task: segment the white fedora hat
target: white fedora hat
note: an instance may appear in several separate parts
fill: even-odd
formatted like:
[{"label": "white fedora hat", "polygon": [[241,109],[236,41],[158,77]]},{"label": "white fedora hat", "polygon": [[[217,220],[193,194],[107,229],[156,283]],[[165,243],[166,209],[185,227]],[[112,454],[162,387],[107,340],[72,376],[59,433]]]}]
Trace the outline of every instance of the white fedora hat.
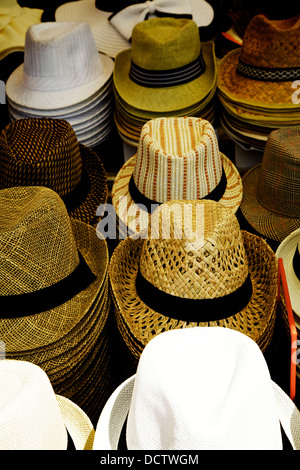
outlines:
[{"label": "white fedora hat", "polygon": [[56,21],[85,21],[90,25],[98,50],[113,58],[121,51],[131,47],[130,41],[132,28],[139,22],[149,18],[154,17],[160,14],[170,14],[170,16],[188,15],[194,20],[198,27],[208,26],[212,21],[214,17],[214,11],[211,5],[205,0],[155,0],[138,3],[130,0],[125,0],[125,2],[100,0],[80,0],[66,3],[58,7],[55,13],[55,17]]},{"label": "white fedora hat", "polygon": [[72,401],[62,396],[55,394],[47,374],[39,366],[26,361],[7,359],[1,359],[0,364],[0,436],[0,450],[66,450],[72,448],[76,450],[86,450],[91,449],[94,436],[94,428],[88,416]]},{"label": "white fedora hat", "polygon": [[54,109],[68,107],[87,99],[98,91],[112,76],[114,63],[112,59],[98,52],[90,27],[87,23],[71,23],[47,22],[31,26],[26,33],[24,57],[24,63],[17,67],[8,78],[6,85],[7,99],[23,107],[39,109]]},{"label": "white fedora hat", "polygon": [[126,421],[126,449],[131,450],[179,450],[183,449],[212,450],[267,450],[283,448],[282,427],[293,449],[300,449],[300,414],[294,404],[281,388],[271,380],[267,364],[261,351],[254,341],[246,335],[235,330],[218,327],[194,327],[163,332],[152,339],[145,348],[140,358],[136,374],[120,385],[110,397],[103,409],[96,427],[93,449],[98,450],[118,449],[119,440]]}]

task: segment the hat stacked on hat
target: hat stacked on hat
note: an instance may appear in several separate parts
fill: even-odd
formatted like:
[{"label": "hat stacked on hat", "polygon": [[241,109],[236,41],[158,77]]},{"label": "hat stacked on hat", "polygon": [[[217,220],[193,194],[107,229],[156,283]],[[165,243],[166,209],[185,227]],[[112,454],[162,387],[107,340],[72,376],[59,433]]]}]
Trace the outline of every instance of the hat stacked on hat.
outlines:
[{"label": "hat stacked on hat", "polygon": [[148,120],[160,117],[185,116],[203,117],[213,123],[215,114],[216,68],[216,62],[213,42],[201,43],[198,28],[195,22],[190,19],[169,18],[154,18],[138,23],[132,30],[132,48],[119,52],[116,57],[113,78],[115,97],[115,121],[119,134],[125,143],[137,147],[142,127]]},{"label": "hat stacked on hat", "polygon": [[52,386],[46,373],[38,366],[30,362],[7,359],[2,359],[0,363],[0,379],[1,383],[0,392],[0,421],[1,439],[0,446],[1,450],[88,450],[92,449],[94,434],[94,428],[89,418],[80,407],[66,397],[55,394]]},{"label": "hat stacked on hat", "polygon": [[260,234],[278,243],[300,226],[300,213],[299,209],[300,197],[300,189],[299,185],[300,175],[300,125],[273,130],[268,136],[261,163],[250,169],[243,177],[243,198],[240,206],[242,214],[250,225]]},{"label": "hat stacked on hat", "polygon": [[242,181],[238,172],[233,163],[223,154],[219,150],[217,138],[213,126],[206,120],[194,117],[162,117],[150,120],[145,124],[142,129],[136,154],[125,163],[116,176],[112,190],[112,200],[118,219],[120,228],[126,227],[129,234],[139,232],[148,226],[150,215],[158,205],[173,199],[212,199],[220,201],[227,207],[236,212],[242,199]]},{"label": "hat stacked on hat", "polygon": [[161,16],[187,17],[193,19],[199,28],[207,26],[212,22],[214,15],[214,11],[211,5],[204,0],[156,0],[141,2],[134,0],[124,0],[120,3],[119,0],[80,0],[78,1],[68,2],[59,6],[55,12],[55,17],[56,21],[65,22],[67,21],[86,22],[90,25],[98,50],[113,58],[121,51],[131,47],[130,41],[133,28],[137,23],[152,17]]},{"label": "hat stacked on hat", "polygon": [[255,342],[244,334],[230,329],[214,327],[193,328],[168,331],[158,335],[147,344],[141,355],[135,375],[129,378],[117,388],[106,403],[96,427],[93,449],[98,450],[264,450],[286,449],[281,430],[282,429],[290,449],[300,449],[300,413],[290,398],[271,378],[265,358]]},{"label": "hat stacked on hat", "polygon": [[83,144],[93,147],[104,141],[108,136],[113,126],[113,110],[114,100],[112,86],[113,60],[105,55],[98,53],[96,45],[88,23],[67,23],[45,22],[38,25],[34,25],[27,29],[25,44],[24,62],[13,71],[7,80],[6,89],[9,117],[11,121],[28,117],[46,117],[64,119],[71,124],[79,141]]},{"label": "hat stacked on hat", "polygon": [[31,362],[39,366],[47,373],[55,392],[72,400],[86,412],[92,421],[96,418],[111,386],[111,354],[107,322],[110,305],[110,299],[108,283],[108,250],[106,241],[97,237],[95,229],[86,223],[69,217],[62,199],[52,189],[41,186],[19,186],[0,190],[0,268],[2,281],[0,289],[0,341],[5,344],[6,358]]},{"label": "hat stacked on hat", "polygon": [[151,216],[151,230],[148,236],[129,237],[119,243],[111,257],[109,271],[115,310],[116,321],[124,340],[132,354],[138,358],[146,344],[156,335],[166,330],[197,326],[218,326],[236,329],[249,336],[265,351],[272,338],[276,313],[277,279],[277,263],[275,254],[262,238],[241,230],[234,212],[219,202],[210,200],[196,201],[176,201],[172,200],[162,204]]},{"label": "hat stacked on hat", "polygon": [[0,59],[2,59],[12,52],[20,51],[24,51],[25,43],[25,37],[27,29],[34,24],[39,24],[41,21],[43,10],[41,9],[25,7],[21,7],[16,0],[1,0],[0,11]]},{"label": "hat stacked on hat", "polygon": [[260,149],[264,148],[269,133],[276,129],[300,124],[300,101],[298,96],[300,59],[299,39],[300,29],[300,15],[289,19],[277,20],[270,19],[262,14],[254,16],[250,21],[245,32],[242,46],[230,52],[220,61],[218,71],[218,94],[221,104],[221,123],[225,130],[234,141],[244,146]]},{"label": "hat stacked on hat", "polygon": [[91,225],[95,225],[97,221],[96,212],[98,205],[106,203],[108,192],[106,174],[101,159],[96,152],[79,142],[72,127],[68,121],[49,118],[25,118],[9,123],[0,134],[0,189],[18,186],[46,186],[56,191],[63,200],[71,217],[81,220]]}]

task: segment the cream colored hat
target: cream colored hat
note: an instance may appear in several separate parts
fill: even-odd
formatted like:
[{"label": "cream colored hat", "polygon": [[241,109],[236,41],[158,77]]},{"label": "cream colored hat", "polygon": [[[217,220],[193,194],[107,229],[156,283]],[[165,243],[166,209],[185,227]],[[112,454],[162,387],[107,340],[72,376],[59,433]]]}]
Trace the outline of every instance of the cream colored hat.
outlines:
[{"label": "cream colored hat", "polygon": [[[216,134],[211,124],[204,119],[193,117],[165,117],[150,120],[142,127],[137,153],[126,162],[117,174],[112,190],[112,201],[119,219],[134,233],[147,227],[151,213],[157,205],[172,200],[212,199],[220,201],[227,207],[236,212],[241,202],[243,194],[242,181],[237,169],[231,161],[223,154],[219,150]],[[138,205],[142,205],[140,211]]]},{"label": "cream colored hat", "polygon": [[84,450],[91,449],[94,436],[93,426],[88,416],[77,405],[67,398],[55,394],[49,379],[45,372],[38,366],[29,362],[5,359],[0,361],[0,432],[1,436],[0,443],[0,450],[67,450],[71,446],[77,450]]},{"label": "cream colored hat", "polygon": [[139,361],[136,374],[128,379],[117,388],[106,403],[96,427],[93,450],[117,449],[122,429],[126,426],[126,442],[128,450],[278,450],[283,448],[280,424],[294,449],[300,449],[300,413],[294,404],[278,385],[271,380],[267,364],[262,353],[254,341],[238,331],[217,327],[207,328],[195,327],[161,333],[150,341],[144,350]]}]

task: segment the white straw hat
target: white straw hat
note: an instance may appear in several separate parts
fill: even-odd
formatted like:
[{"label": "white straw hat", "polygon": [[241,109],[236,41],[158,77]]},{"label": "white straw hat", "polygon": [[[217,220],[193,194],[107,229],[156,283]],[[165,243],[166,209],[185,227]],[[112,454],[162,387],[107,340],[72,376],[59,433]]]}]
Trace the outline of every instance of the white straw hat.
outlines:
[{"label": "white straw hat", "polygon": [[119,2],[99,0],[81,0],[79,1],[69,2],[59,6],[55,13],[55,17],[56,21],[85,21],[90,25],[98,50],[113,58],[121,51],[131,47],[130,41],[132,28],[139,22],[152,17],[156,17],[156,12],[166,14],[170,13],[170,16],[189,15],[196,23],[198,27],[208,26],[212,21],[214,17],[214,11],[211,5],[204,0],[155,0],[143,2],[136,4],[132,1],[128,1],[122,2],[122,10]]},{"label": "white straw hat", "polygon": [[30,362],[7,359],[2,359],[0,363],[0,436],[0,450],[66,450],[71,447],[77,450],[84,450],[91,449],[94,436],[94,428],[88,416],[77,405],[67,398],[55,394],[47,374],[38,366]]},{"label": "white straw hat", "polygon": [[117,449],[121,432],[127,417],[126,432],[126,445],[129,450],[178,450],[182,449],[213,450],[259,450],[282,449],[283,445],[280,424],[294,449],[300,449],[300,413],[287,395],[271,380],[267,364],[262,353],[254,341],[246,335],[234,330],[217,327],[194,327],[180,330],[173,330],[162,333],[153,338],[144,349],[139,361],[136,374],[120,385],[110,397],[103,410],[97,424],[93,448],[95,450]]},{"label": "white straw hat", "polygon": [[71,106],[88,98],[98,91],[111,78],[114,64],[112,59],[103,54],[99,54],[88,23],[71,23],[45,22],[31,27],[27,30],[25,44],[24,63],[15,69],[9,77],[6,84],[6,91],[8,99],[20,106],[39,109],[55,109]]}]

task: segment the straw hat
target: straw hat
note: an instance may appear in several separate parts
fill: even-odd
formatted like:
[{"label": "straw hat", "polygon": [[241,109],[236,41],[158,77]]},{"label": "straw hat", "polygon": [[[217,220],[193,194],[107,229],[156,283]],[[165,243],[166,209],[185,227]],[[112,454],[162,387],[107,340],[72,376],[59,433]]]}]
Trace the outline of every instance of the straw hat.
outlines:
[{"label": "straw hat", "polygon": [[293,449],[300,449],[300,413],[294,404],[281,388],[272,381],[265,358],[255,342],[245,335],[233,330],[220,328],[194,328],[165,332],[152,339],[145,348],[140,358],[136,374],[120,385],[106,403],[96,427],[93,450],[120,449],[121,431],[126,432],[126,447],[130,450],[193,450],[252,450],[283,449],[283,444],[280,425],[282,425]]},{"label": "straw hat", "polygon": [[276,310],[277,282],[277,263],[275,254],[264,240],[250,233],[241,231],[234,212],[219,202],[210,200],[194,201],[168,201],[155,210],[151,217],[149,236],[129,237],[121,241],[115,249],[111,257],[109,271],[117,324],[125,342],[132,353],[138,357],[147,343],[155,336],[165,330],[197,326],[220,326],[236,329],[246,334],[256,341],[264,352],[272,339]]},{"label": "straw hat", "polygon": [[73,402],[62,396],[56,395],[46,374],[40,367],[28,362],[5,359],[0,361],[0,379],[1,383],[0,392],[0,431],[1,435],[0,446],[1,450],[66,450],[70,449],[79,450],[87,450],[92,448],[94,429],[89,417]]},{"label": "straw hat", "polygon": [[281,20],[274,20],[267,18],[263,13],[253,17],[248,24],[241,47],[230,52],[220,61],[218,71],[218,87],[221,93],[225,95],[235,102],[241,102],[257,108],[263,108],[267,106],[271,109],[287,108],[292,110],[295,106],[291,99],[293,81],[298,79],[300,63],[299,36],[300,32],[300,15],[295,17]]},{"label": "straw hat", "polygon": [[214,16],[214,11],[211,5],[204,0],[155,0],[138,3],[131,0],[126,0],[121,2],[112,0],[107,1],[103,0],[82,0],[74,2],[69,2],[58,7],[55,12],[55,17],[56,21],[67,21],[86,22],[90,25],[98,50],[103,52],[111,57],[115,58],[118,52],[131,47],[130,40],[133,27],[138,23],[146,19],[154,17],[160,14],[178,17],[182,16],[188,16],[194,20],[198,27],[209,25],[212,21]]},{"label": "straw hat", "polygon": [[41,9],[25,7],[21,7],[16,0],[1,0],[0,11],[0,61],[9,54],[16,51],[24,51],[26,30],[32,25],[40,23],[42,18],[43,10]]},{"label": "straw hat", "polygon": [[295,126],[274,130],[269,134],[263,156],[262,163],[250,169],[243,177],[243,199],[240,207],[244,216],[257,232],[269,238],[280,242],[293,231],[300,226],[300,214],[299,210],[300,194],[299,182],[300,174],[300,126]]},{"label": "straw hat", "polygon": [[[63,202],[56,192],[48,188],[40,186],[21,186],[0,190],[0,238],[1,278],[6,280],[0,286],[1,305],[0,320],[0,338],[5,344],[8,353],[44,347],[50,343],[54,343],[66,335],[93,309],[107,277],[108,253],[106,241],[98,238],[93,227],[75,219],[70,219]],[[97,320],[105,325],[107,313]]]},{"label": "straw hat", "polygon": [[[206,198],[218,200],[235,212],[238,208],[242,198],[242,182],[239,174],[233,163],[223,154],[219,150],[216,134],[211,124],[204,119],[192,117],[175,117],[165,118],[151,119],[143,126],[139,141],[137,153],[124,164],[116,176],[112,191],[112,201],[119,219],[134,232],[147,227],[149,219],[149,214],[157,205],[172,199],[199,199]],[[139,203],[144,206],[134,219],[134,208],[138,209]]]},{"label": "straw hat", "polygon": [[129,105],[142,110],[154,112],[173,112],[196,104],[205,98],[213,88],[216,81],[216,62],[213,42],[201,43],[197,26],[193,20],[187,19],[161,18],[153,18],[136,24],[132,32],[132,47],[119,53],[116,58],[113,77],[116,93]]},{"label": "straw hat", "polygon": [[78,142],[74,130],[67,121],[49,118],[27,118],[11,122],[0,132],[0,189],[17,186],[45,186],[51,188],[59,194],[65,203],[70,216],[88,223],[93,224],[97,222],[96,211],[98,205],[106,202],[108,193],[105,170],[99,156],[92,150]]},{"label": "straw hat", "polygon": [[113,60],[103,54],[99,54],[88,23],[66,23],[47,22],[31,26],[26,33],[24,63],[15,69],[9,77],[6,84],[7,97],[13,102],[26,107],[41,109],[50,109],[61,108],[75,104],[91,96],[107,82],[112,74],[114,65]]}]

